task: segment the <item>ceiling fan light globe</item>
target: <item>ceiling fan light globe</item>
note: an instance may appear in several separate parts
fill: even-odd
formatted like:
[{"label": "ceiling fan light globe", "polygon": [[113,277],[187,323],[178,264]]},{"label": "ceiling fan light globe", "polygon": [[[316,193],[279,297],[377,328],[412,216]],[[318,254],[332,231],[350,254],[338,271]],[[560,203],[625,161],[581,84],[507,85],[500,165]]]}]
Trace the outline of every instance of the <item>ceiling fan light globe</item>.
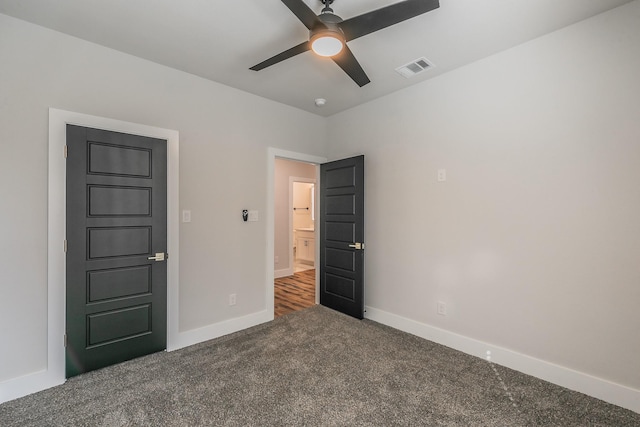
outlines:
[{"label": "ceiling fan light globe", "polygon": [[325,57],[331,57],[336,55],[341,52],[344,46],[343,42],[339,39],[331,35],[322,35],[312,40],[312,49],[317,55]]}]

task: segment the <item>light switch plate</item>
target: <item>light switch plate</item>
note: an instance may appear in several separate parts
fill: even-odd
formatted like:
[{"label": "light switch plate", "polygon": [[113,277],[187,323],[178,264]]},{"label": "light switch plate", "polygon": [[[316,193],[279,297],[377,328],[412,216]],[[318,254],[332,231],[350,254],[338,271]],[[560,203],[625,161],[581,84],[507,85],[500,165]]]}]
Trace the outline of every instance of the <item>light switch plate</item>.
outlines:
[{"label": "light switch plate", "polygon": [[182,213],[182,221],[183,223],[187,223],[191,222],[191,211],[189,210],[183,210]]},{"label": "light switch plate", "polygon": [[249,210],[248,215],[248,221],[249,221],[253,222],[258,221],[259,217],[258,211],[256,210]]}]

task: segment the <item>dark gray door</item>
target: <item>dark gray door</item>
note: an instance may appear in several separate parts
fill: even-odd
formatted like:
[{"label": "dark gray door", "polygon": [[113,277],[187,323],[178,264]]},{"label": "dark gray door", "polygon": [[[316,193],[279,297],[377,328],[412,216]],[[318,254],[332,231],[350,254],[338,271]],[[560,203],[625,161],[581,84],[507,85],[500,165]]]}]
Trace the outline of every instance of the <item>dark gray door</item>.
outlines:
[{"label": "dark gray door", "polygon": [[321,165],[320,188],[320,304],[360,319],[364,317],[364,155],[332,162]]},{"label": "dark gray door", "polygon": [[157,139],[68,125],[67,130],[66,222],[67,247],[66,268],[66,377],[72,376],[154,352],[166,349],[166,265],[167,229],[166,196],[167,176],[166,172],[167,150],[166,141]]}]

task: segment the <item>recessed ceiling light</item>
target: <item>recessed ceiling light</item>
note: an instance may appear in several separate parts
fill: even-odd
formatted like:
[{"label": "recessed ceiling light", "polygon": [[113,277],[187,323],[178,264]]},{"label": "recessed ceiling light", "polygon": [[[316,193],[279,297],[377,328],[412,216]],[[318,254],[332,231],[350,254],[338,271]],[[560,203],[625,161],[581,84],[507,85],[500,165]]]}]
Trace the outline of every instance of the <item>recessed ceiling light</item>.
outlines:
[{"label": "recessed ceiling light", "polygon": [[314,100],[316,107],[321,107],[325,105],[326,103],[326,99],[322,98],[318,98]]}]

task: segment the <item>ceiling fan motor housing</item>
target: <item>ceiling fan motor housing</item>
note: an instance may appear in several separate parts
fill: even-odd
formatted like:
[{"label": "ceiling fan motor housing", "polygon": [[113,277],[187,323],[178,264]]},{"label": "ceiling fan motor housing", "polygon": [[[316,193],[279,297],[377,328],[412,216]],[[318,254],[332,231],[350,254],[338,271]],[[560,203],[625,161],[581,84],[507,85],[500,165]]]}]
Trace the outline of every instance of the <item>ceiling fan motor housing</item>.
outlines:
[{"label": "ceiling fan motor housing", "polygon": [[309,39],[311,43],[316,39],[322,36],[327,36],[336,38],[345,43],[345,36],[338,24],[344,21],[340,17],[332,13],[323,13],[318,16],[319,20],[325,25],[317,24],[310,32]]},{"label": "ceiling fan motor housing", "polygon": [[331,24],[338,24],[340,23],[344,20],[337,15],[336,15],[332,11],[328,12],[324,12],[319,15],[318,14],[318,19],[324,23],[328,25]]}]

